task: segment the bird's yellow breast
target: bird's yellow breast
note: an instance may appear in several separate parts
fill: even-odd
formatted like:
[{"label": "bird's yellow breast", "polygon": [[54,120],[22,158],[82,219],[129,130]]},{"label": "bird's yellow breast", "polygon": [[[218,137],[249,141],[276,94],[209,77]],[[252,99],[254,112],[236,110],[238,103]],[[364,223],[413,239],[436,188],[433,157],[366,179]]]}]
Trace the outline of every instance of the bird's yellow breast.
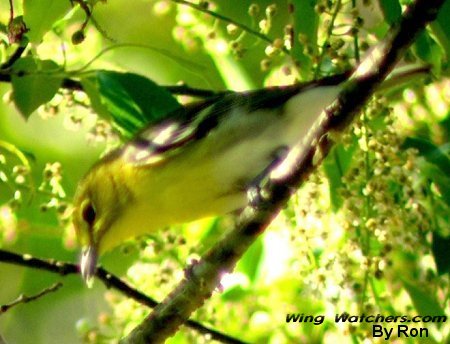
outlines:
[{"label": "bird's yellow breast", "polygon": [[100,254],[130,238],[157,230],[162,227],[174,224],[188,222],[204,217],[224,214],[246,206],[246,188],[273,161],[278,150],[284,147],[290,147],[302,140],[317,120],[324,105],[328,104],[338,93],[340,87],[327,87],[320,90],[312,88],[292,97],[282,106],[275,110],[262,108],[247,114],[241,107],[232,108],[214,129],[198,139],[193,139],[180,148],[160,156],[152,156],[148,146],[140,150],[139,145],[129,144],[106,159],[91,175],[97,173],[99,178],[92,180],[91,186],[98,199],[98,227],[102,227],[98,240]]}]

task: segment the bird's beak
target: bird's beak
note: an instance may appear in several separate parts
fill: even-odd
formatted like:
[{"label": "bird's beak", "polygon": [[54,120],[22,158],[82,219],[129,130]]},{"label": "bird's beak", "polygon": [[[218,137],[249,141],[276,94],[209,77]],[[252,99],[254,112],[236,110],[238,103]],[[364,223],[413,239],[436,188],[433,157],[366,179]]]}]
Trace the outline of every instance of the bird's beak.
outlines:
[{"label": "bird's beak", "polygon": [[82,254],[80,265],[81,273],[84,280],[89,289],[93,284],[96,271],[96,267],[98,258],[98,254],[96,246],[89,246],[84,248]]}]

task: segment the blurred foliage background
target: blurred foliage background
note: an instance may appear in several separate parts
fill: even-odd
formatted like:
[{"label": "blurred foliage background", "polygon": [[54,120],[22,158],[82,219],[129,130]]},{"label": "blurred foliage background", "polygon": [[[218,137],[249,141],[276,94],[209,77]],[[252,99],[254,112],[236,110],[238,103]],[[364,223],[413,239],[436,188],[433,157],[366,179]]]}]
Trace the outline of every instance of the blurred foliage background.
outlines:
[{"label": "blurred foliage background", "polygon": [[[161,85],[182,85],[215,91],[243,90],[302,81],[340,72],[356,65],[365,51],[376,44],[399,17],[408,0],[353,1],[203,1],[188,3],[181,0],[97,1],[25,0],[0,3],[0,90],[3,100],[0,104],[0,244],[3,249],[39,257],[76,262],[79,255],[70,219],[71,200],[78,180],[101,155],[120,144],[141,127],[166,115],[175,107],[192,100],[191,96],[175,94],[177,102]],[[233,273],[224,276],[221,288],[193,318],[238,339],[256,343],[378,343],[371,335],[371,324],[335,324],[335,313],[399,315],[441,315],[449,313],[449,255],[450,247],[448,209],[450,199],[449,128],[450,85],[448,63],[450,48],[450,4],[447,0],[438,18],[407,53],[400,65],[420,64],[430,66],[429,76],[411,80],[401,87],[374,97],[319,169],[301,189],[268,230],[245,255]],[[64,288],[27,304],[20,304],[0,315],[0,333],[8,343],[112,343],[136,326],[150,310],[97,283],[88,290],[78,275],[66,277],[0,263],[0,304],[9,304],[21,294],[33,295],[61,280]],[[104,257],[101,264],[159,301],[183,278],[185,264],[205,252],[233,222],[231,218],[209,219],[162,230],[159,234],[127,244]],[[450,339],[448,323],[415,323],[430,330],[429,343],[444,343]],[[327,316],[323,325],[286,323],[287,312]],[[209,343],[208,338],[184,327],[169,343]],[[7,64],[16,51],[23,49],[22,55],[12,65]],[[402,338],[393,342],[417,342]],[[62,83],[69,78],[79,83]]]}]

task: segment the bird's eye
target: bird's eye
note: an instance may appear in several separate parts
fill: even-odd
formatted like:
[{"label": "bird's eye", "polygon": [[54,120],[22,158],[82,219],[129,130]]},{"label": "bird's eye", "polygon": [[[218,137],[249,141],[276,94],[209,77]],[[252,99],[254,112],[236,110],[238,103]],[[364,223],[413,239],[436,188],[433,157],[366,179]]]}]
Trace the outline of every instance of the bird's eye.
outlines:
[{"label": "bird's eye", "polygon": [[93,203],[89,203],[83,208],[82,213],[82,217],[85,222],[90,226],[91,226],[94,224],[96,217],[96,212],[92,204]]}]

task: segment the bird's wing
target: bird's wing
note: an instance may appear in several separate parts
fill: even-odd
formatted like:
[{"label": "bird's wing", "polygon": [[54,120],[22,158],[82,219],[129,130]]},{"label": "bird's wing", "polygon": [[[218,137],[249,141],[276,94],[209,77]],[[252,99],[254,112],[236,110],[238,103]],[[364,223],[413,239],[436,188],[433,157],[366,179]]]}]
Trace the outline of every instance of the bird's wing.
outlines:
[{"label": "bird's wing", "polygon": [[179,153],[186,146],[203,138],[215,129],[227,115],[231,113],[233,109],[241,107],[244,113],[249,114],[261,109],[278,109],[293,96],[303,91],[314,87],[336,85],[348,79],[348,72],[310,82],[286,86],[267,88],[244,92],[231,92],[197,103],[191,104],[174,112],[171,116],[159,123],[144,129],[119,150],[125,160],[137,166],[147,167],[158,164]]}]

